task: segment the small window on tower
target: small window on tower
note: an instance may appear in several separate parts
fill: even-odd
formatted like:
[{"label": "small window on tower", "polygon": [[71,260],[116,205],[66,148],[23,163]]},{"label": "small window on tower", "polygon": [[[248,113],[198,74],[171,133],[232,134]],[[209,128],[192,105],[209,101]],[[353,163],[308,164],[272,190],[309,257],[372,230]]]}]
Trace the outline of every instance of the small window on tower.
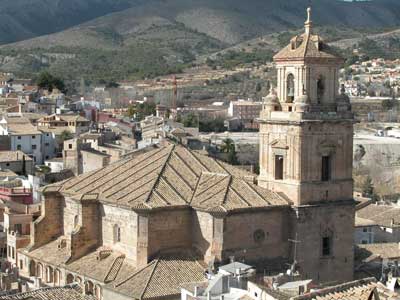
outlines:
[{"label": "small window on tower", "polygon": [[284,157],[281,155],[275,155],[275,180],[283,180],[283,176],[284,162]]},{"label": "small window on tower", "polygon": [[319,105],[323,100],[325,93],[325,83],[323,77],[320,77],[317,82],[317,99]]},{"label": "small window on tower", "polygon": [[321,181],[327,181],[331,180],[331,157],[329,156],[323,156],[322,159],[321,177]]},{"label": "small window on tower", "polygon": [[293,103],[295,95],[295,79],[293,74],[289,74],[287,77],[287,102],[289,103]]},{"label": "small window on tower", "polygon": [[332,251],[331,246],[332,248],[332,244],[331,239],[330,237],[323,237],[322,240],[322,255],[325,256],[330,256]]}]

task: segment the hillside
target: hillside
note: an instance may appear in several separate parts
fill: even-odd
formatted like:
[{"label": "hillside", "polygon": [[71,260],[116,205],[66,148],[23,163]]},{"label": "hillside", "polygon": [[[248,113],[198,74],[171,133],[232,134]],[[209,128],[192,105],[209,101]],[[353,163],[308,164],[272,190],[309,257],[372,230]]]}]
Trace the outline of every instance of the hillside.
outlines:
[{"label": "hillside", "polygon": [[[25,40],[0,46],[0,70],[29,76],[45,68],[67,79],[74,79],[82,77],[91,82],[136,78],[152,77],[179,71],[201,57],[207,58],[210,54],[232,47],[235,51],[242,50],[252,43],[259,49],[265,48],[269,51],[260,50],[254,55],[262,60],[271,56],[271,52],[280,47],[294,30],[302,27],[308,0],[220,0],[216,1],[202,0],[36,0],[37,6],[28,5],[32,0],[3,0],[0,4],[0,41]],[[362,38],[366,31],[377,31],[381,28],[400,26],[400,0],[381,0],[350,2],[331,0],[320,0],[313,3],[313,21],[317,24],[324,24],[324,29],[332,41],[344,38]],[[42,35],[28,40],[26,37]]]},{"label": "hillside", "polygon": [[[16,45],[26,47],[47,47],[70,43],[74,45],[81,43],[83,36],[89,36],[91,41],[95,35],[101,44],[104,40],[104,36],[98,36],[98,30],[116,34],[120,36],[127,37],[145,32],[150,28],[171,24],[181,23],[185,28],[200,32],[227,44],[233,44],[272,32],[298,28],[304,21],[305,8],[309,4],[309,0],[252,0],[248,1],[234,0],[125,0],[55,0],[51,1],[37,0],[38,5],[28,9],[15,10],[12,16],[20,22],[14,26],[15,20],[11,20],[9,15],[0,19],[0,41],[14,34],[14,40],[25,39],[29,35],[42,35],[47,31],[54,32],[70,25],[80,25],[70,30],[59,34],[23,42]],[[352,27],[380,28],[400,25],[400,1],[394,0],[380,0],[353,2],[347,2],[335,0],[322,0],[313,2],[313,20],[318,24]],[[8,7],[22,8],[29,0],[3,0],[0,5],[0,11],[6,11]],[[82,25],[83,21],[93,19],[96,16],[101,16]],[[9,34],[4,28],[13,29]],[[117,10],[121,11],[114,13],[110,13]],[[40,18],[32,18],[37,17],[40,12]]]}]

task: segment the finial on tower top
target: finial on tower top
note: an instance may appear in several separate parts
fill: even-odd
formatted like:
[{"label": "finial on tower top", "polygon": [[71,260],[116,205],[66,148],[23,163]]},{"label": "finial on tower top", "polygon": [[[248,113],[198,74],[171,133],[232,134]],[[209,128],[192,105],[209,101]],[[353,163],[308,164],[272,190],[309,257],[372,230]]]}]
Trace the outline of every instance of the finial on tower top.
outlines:
[{"label": "finial on tower top", "polygon": [[312,10],[311,7],[308,7],[307,10],[307,19],[305,23],[305,28],[306,34],[310,34],[312,29],[312,25],[311,14]]}]

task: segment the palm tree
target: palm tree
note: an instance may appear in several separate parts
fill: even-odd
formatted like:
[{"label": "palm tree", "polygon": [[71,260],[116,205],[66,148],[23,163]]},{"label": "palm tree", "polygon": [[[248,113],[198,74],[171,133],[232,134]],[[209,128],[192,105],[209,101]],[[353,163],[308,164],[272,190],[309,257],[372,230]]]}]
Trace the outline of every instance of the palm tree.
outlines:
[{"label": "palm tree", "polygon": [[221,148],[221,151],[224,152],[228,153],[232,150],[232,146],[234,150],[235,146],[233,140],[229,138],[227,138],[223,140],[223,143],[220,148]]}]

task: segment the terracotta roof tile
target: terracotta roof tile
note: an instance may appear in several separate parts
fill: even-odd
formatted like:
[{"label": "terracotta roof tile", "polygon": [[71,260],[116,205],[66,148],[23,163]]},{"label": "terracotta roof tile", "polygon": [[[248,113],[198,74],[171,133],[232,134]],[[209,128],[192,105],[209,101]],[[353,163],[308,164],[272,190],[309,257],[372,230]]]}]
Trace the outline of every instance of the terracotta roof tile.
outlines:
[{"label": "terracotta roof tile", "polygon": [[196,152],[191,151],[184,147],[171,144],[140,153],[117,162],[99,170],[79,176],[61,184],[61,192],[69,196],[80,199],[83,194],[98,194],[98,200],[106,203],[123,206],[134,209],[147,209],[177,206],[191,206],[202,209],[221,206],[225,211],[253,207],[265,207],[279,205],[288,205],[287,201],[279,195],[259,187],[253,183],[254,175]]},{"label": "terracotta roof tile", "polygon": [[26,292],[13,295],[4,296],[0,296],[0,300],[95,300],[95,296],[83,295],[82,291],[80,287],[76,285],[72,285],[70,286],[60,287],[44,288],[33,291]]}]

